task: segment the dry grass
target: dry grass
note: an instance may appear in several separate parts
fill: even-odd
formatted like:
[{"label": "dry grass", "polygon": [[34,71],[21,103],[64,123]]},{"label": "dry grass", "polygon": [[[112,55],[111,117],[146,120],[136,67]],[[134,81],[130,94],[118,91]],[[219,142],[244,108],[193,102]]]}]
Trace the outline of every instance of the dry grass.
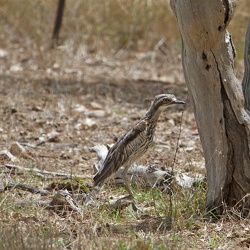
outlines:
[{"label": "dry grass", "polygon": [[[148,51],[154,48],[161,38],[165,39],[168,47],[172,50],[180,51],[180,45],[178,27],[174,16],[170,8],[169,1],[163,0],[152,1],[132,0],[108,0],[104,1],[100,0],[93,1],[67,0],[64,16],[63,25],[61,32],[61,40],[63,44],[71,44],[73,50],[77,51],[81,46],[91,53],[101,50],[111,53],[119,51],[121,49],[129,49],[135,51]],[[46,46],[51,38],[56,9],[56,2],[47,0],[43,1],[33,0],[35,1],[22,0],[15,2],[4,0],[0,0],[0,11],[1,16],[0,27],[2,37],[9,35],[12,42],[20,42],[32,47],[34,42],[40,46]],[[250,6],[248,0],[242,0],[237,2],[237,6],[235,17],[231,23],[229,29],[231,31],[240,59],[243,55],[244,35],[249,16]],[[10,41],[9,39],[2,39],[1,46]]]},{"label": "dry grass", "polygon": [[[218,222],[213,222],[208,219],[205,209],[206,186],[200,185],[191,189],[183,189],[174,184],[172,188],[173,194],[170,201],[169,194],[159,190],[146,190],[134,187],[135,197],[139,207],[143,208],[143,213],[135,213],[130,206],[121,211],[115,211],[104,205],[97,207],[87,207],[83,205],[80,213],[68,212],[63,214],[35,205],[36,200],[48,199],[38,195],[30,194],[26,191],[12,190],[0,191],[0,249],[169,249],[235,249],[248,246],[250,236],[248,227],[249,219],[238,218],[234,215],[225,213]],[[92,173],[92,165],[96,160],[96,156],[88,152],[88,147],[101,143],[111,143],[114,135],[120,135],[138,119],[145,110],[144,106],[115,101],[103,96],[82,96],[77,83],[71,83],[69,92],[65,85],[48,84],[44,81],[18,80],[11,78],[1,80],[0,97],[0,113],[2,118],[0,122],[1,134],[1,150],[8,148],[12,141],[18,141],[22,143],[35,143],[41,137],[54,130],[60,133],[57,139],[35,148],[27,147],[34,159],[19,158],[18,164],[26,167],[43,169],[53,171],[81,174]],[[173,126],[180,121],[180,112],[174,109],[168,109],[167,116],[162,115],[157,127],[156,136],[157,146],[142,159],[143,164],[157,164],[161,166],[172,166],[179,130],[179,126]],[[193,175],[204,175],[204,164],[198,136],[195,127],[193,116],[187,108],[183,116],[183,129],[180,139],[181,147],[176,159],[175,170]],[[28,172],[21,174],[10,173],[4,166],[9,160],[3,160],[0,168],[1,186],[10,179],[18,183],[22,183],[46,189],[53,186],[69,183],[76,185],[80,180],[45,179]],[[92,129],[82,129],[78,126],[87,116],[83,113],[76,112],[75,108],[80,104],[91,110],[91,105],[93,101],[97,102],[105,113],[105,117],[91,117],[99,125]],[[116,195],[126,194],[124,188],[105,187],[98,197],[102,203]],[[92,184],[91,180],[82,179],[81,183],[89,188]],[[21,201],[33,201],[34,204],[17,205]],[[58,87],[63,86],[64,91]]]},{"label": "dry grass", "polygon": [[[5,249],[106,249],[164,249],[169,247],[174,248],[184,248],[184,243],[191,248],[196,246],[196,242],[201,240],[189,241],[182,232],[189,231],[193,233],[199,229],[200,219],[204,210],[203,202],[195,204],[195,198],[192,196],[200,196],[204,198],[204,192],[199,188],[190,192],[184,193],[180,196],[188,196],[185,202],[180,202],[180,197],[173,197],[173,215],[170,219],[169,206],[169,202],[167,196],[157,191],[146,192],[142,190],[136,190],[136,198],[138,202],[148,208],[147,213],[139,214],[134,213],[130,207],[121,212],[109,210],[106,206],[99,208],[84,208],[81,214],[69,214],[62,216],[50,211],[34,206],[27,206],[20,208],[13,206],[3,194],[1,198],[6,198],[4,207],[1,205],[1,224],[0,231],[1,239],[0,248]],[[204,245],[209,245],[208,239]]]},{"label": "dry grass", "polygon": [[[84,44],[92,51],[103,49],[107,51],[114,50],[118,50],[122,48],[145,51],[153,48],[162,37],[165,37],[169,45],[173,45],[178,37],[177,27],[174,21],[174,17],[169,8],[168,1],[161,0],[155,1],[118,1],[114,0],[102,1],[72,1],[68,0],[66,3],[66,10],[65,10],[61,37],[64,42],[69,40],[73,43],[75,49]],[[55,16],[56,6],[55,2],[47,1],[27,1],[23,0],[13,5],[7,1],[1,1],[1,16],[3,16],[1,23],[2,29],[7,29],[14,33],[17,38],[34,40],[41,45],[46,43],[52,34],[53,24]]]}]

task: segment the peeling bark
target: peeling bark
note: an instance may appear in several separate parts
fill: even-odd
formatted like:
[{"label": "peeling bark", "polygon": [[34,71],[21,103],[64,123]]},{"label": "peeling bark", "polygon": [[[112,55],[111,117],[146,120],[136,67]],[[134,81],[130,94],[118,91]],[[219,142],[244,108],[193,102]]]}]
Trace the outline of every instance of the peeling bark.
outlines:
[{"label": "peeling bark", "polygon": [[[235,0],[213,0],[209,1],[191,0],[181,1],[175,0],[171,0],[171,6],[177,18],[178,23],[182,40],[182,58],[184,73],[192,103],[194,107],[195,116],[203,148],[207,172],[208,189],[206,202],[208,210],[212,210],[220,214],[223,210],[222,204],[225,203],[229,206],[233,206],[236,204],[242,204],[244,198],[250,191],[250,153],[249,155],[250,121],[249,116],[247,112],[244,108],[244,101],[242,89],[242,85],[235,76],[233,70],[233,62],[235,55],[235,50],[230,35],[226,29],[233,16],[235,8]],[[245,205],[244,209],[249,209]]]}]

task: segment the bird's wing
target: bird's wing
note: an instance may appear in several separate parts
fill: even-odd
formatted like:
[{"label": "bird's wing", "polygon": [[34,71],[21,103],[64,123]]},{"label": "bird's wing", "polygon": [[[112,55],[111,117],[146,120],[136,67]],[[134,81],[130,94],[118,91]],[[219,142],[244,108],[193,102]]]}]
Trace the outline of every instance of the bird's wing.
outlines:
[{"label": "bird's wing", "polygon": [[125,165],[129,161],[130,157],[134,154],[137,149],[136,147],[140,146],[140,144],[143,144],[146,139],[145,137],[139,136],[146,131],[147,125],[146,121],[142,120],[141,120],[129,131],[118,140],[110,149],[103,163],[103,165],[99,172],[94,176],[94,185],[102,184],[103,182],[118,170],[121,166]]}]

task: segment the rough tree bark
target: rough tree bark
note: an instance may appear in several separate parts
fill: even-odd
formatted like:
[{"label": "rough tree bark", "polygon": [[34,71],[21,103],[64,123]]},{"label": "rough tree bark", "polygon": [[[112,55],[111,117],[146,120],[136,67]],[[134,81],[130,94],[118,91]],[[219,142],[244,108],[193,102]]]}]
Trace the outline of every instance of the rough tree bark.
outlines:
[{"label": "rough tree bark", "polygon": [[[250,192],[250,119],[248,113],[244,108],[244,98],[241,84],[234,74],[233,63],[235,52],[230,35],[226,29],[233,16],[235,8],[235,0],[211,0],[207,1],[195,0],[171,0],[171,6],[177,18],[182,41],[182,60],[184,73],[194,111],[204,153],[207,175],[208,188],[206,201],[207,209],[220,214],[223,210],[223,203],[230,207],[241,204],[240,208],[246,213],[250,206],[248,196]],[[249,96],[249,92],[245,96]]]}]

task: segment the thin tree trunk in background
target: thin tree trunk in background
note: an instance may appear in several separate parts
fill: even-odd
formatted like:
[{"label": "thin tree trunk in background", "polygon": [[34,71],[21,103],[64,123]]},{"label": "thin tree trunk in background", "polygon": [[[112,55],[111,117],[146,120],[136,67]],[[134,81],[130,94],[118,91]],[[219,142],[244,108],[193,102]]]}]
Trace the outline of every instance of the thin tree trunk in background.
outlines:
[{"label": "thin tree trunk in background", "polygon": [[223,203],[230,207],[236,205],[247,213],[250,206],[246,195],[250,192],[250,119],[248,114],[244,107],[244,101],[241,82],[234,76],[233,63],[235,53],[230,34],[225,30],[233,16],[235,9],[235,0],[211,0],[207,1],[195,0],[171,0],[171,6],[177,18],[182,40],[182,59],[185,78],[193,106],[197,124],[203,148],[207,173],[208,190],[206,203],[207,209],[220,214],[223,210]]},{"label": "thin tree trunk in background", "polygon": [[56,17],[54,27],[52,38],[52,43],[53,43],[52,47],[54,45],[58,45],[60,29],[61,27],[63,17],[63,13],[65,4],[65,0],[58,0],[58,5]]}]

